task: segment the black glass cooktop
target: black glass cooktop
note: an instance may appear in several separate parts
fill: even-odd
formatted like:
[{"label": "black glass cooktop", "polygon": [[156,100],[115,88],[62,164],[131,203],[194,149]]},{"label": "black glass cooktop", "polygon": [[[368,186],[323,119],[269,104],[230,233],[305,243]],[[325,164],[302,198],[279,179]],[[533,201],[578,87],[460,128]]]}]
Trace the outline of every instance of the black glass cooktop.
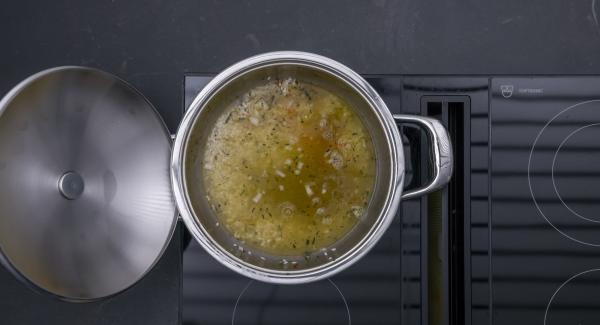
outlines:
[{"label": "black glass cooktop", "polygon": [[[440,238],[451,238],[439,246],[427,236],[436,229],[434,198],[404,201],[394,223],[376,248],[354,266],[329,280],[302,286],[275,286],[251,281],[222,267],[193,242],[184,254],[183,324],[433,324],[439,320],[442,324],[552,324],[583,325],[600,324],[600,171],[600,77],[509,77],[495,78],[393,77],[367,78],[381,94],[393,113],[432,114],[448,121],[450,131],[458,131],[455,170],[459,171],[441,203],[449,202],[442,227],[449,227]],[[185,86],[186,106],[211,77],[187,76]],[[407,161],[412,163],[411,149],[405,145]]]},{"label": "black glass cooktop", "polygon": [[[304,285],[281,286],[252,281],[225,268],[211,257],[193,240],[184,253],[183,274],[183,324],[262,324],[399,324],[410,318],[418,317],[419,291],[419,274],[418,237],[411,235],[416,229],[404,226],[399,212],[390,228],[374,249],[360,261],[331,279]],[[393,113],[400,113],[400,78],[370,78],[370,82],[377,88]],[[196,95],[211,78],[206,76],[190,75],[185,78],[185,108],[189,105]],[[417,201],[403,203],[403,209],[419,206]]]},{"label": "black glass cooktop", "polygon": [[600,79],[592,77],[538,77],[534,78],[492,78],[490,107],[491,125],[491,220],[493,325],[511,324],[584,325],[600,324]]}]

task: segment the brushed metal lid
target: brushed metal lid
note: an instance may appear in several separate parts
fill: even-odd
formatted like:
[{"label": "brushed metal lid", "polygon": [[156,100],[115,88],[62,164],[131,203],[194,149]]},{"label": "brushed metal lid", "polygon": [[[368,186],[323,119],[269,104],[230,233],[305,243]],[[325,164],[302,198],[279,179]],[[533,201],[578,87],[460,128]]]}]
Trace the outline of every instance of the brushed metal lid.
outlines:
[{"label": "brushed metal lid", "polygon": [[12,89],[0,102],[0,214],[0,262],[25,283],[66,300],[89,301],[113,295],[133,285],[153,267],[164,251],[173,233],[177,218],[169,180],[171,141],[167,129],[151,104],[131,86],[114,76],[97,70],[79,67],[60,67],[36,73]]}]

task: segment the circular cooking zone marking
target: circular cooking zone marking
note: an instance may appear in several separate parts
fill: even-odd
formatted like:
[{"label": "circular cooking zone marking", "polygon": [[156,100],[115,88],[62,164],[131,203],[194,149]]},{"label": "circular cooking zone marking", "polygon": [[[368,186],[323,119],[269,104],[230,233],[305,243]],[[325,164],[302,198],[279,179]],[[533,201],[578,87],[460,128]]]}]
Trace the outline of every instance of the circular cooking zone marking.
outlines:
[{"label": "circular cooking zone marking", "polygon": [[341,290],[331,279],[305,284],[300,286],[276,285],[250,280],[245,286],[238,297],[233,309],[231,320],[231,325],[240,324],[308,324],[317,322],[327,324],[351,324],[351,317],[348,304]]},{"label": "circular cooking zone marking", "polygon": [[551,297],[546,307],[544,318],[544,325],[567,324],[579,325],[596,324],[600,324],[600,291],[597,284],[600,283],[600,269],[591,269],[577,274],[568,279],[558,287]]},{"label": "circular cooking zone marking", "polygon": [[600,239],[597,235],[597,229],[600,225],[600,217],[598,213],[600,206],[600,133],[600,100],[590,100],[567,107],[556,114],[544,125],[537,135],[530,150],[527,171],[529,190],[536,208],[542,217],[561,234],[569,239],[581,244],[600,247]]},{"label": "circular cooking zone marking", "polygon": [[[575,135],[580,135],[587,132],[581,132],[592,127],[596,127],[600,126],[600,122],[587,125],[583,126],[570,133],[560,144],[555,153],[552,164],[552,181],[554,190],[560,201],[568,210],[576,216],[584,220],[591,222],[600,223],[600,220],[595,219],[599,217],[594,216],[586,217],[583,212],[581,213],[575,211],[579,208],[574,207],[570,204],[567,203],[563,197],[560,193],[555,176],[555,169],[561,170],[560,168],[556,168],[557,164],[557,159],[561,150],[566,143],[571,142],[575,142],[573,140]],[[600,193],[600,188],[587,188],[588,191],[595,196]],[[591,163],[595,166],[600,166],[600,161],[589,161],[588,159],[587,163]],[[587,134],[590,139],[594,139],[593,135]],[[569,191],[563,187],[562,190],[567,192],[567,196]],[[586,211],[586,214],[591,212],[590,211]]]}]

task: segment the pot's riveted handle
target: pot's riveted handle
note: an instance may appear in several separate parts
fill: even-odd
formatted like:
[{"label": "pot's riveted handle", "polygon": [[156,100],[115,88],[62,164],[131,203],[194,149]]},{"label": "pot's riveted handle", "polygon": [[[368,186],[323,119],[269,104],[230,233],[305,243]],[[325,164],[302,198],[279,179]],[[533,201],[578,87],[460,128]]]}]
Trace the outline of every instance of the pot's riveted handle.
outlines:
[{"label": "pot's riveted handle", "polygon": [[403,193],[402,199],[408,199],[421,196],[428,193],[441,189],[449,182],[453,171],[453,156],[452,147],[448,133],[445,127],[437,120],[432,118],[413,115],[403,115],[395,114],[393,117],[397,124],[414,124],[424,129],[426,132],[431,144],[432,158],[433,178],[428,184],[416,189],[410,190]]}]

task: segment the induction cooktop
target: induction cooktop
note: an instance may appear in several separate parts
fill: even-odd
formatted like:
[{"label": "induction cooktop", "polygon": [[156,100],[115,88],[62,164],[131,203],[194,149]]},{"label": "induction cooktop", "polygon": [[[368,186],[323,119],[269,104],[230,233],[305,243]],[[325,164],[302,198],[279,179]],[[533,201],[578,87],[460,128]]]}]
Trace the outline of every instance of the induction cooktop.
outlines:
[{"label": "induction cooktop", "polygon": [[494,324],[600,324],[600,79],[593,77],[550,77],[522,78],[494,78],[491,83],[491,163],[492,294],[494,313]]},{"label": "induction cooktop", "polygon": [[[91,322],[101,312],[103,322],[143,322],[174,323],[181,319],[183,324],[486,324],[503,325],[526,324],[562,324],[587,325],[600,324],[600,144],[600,76],[364,76],[381,95],[392,113],[421,114],[437,118],[445,124],[451,136],[455,160],[454,175],[447,188],[422,198],[404,201],[390,228],[375,248],[357,263],[330,279],[305,285],[281,286],[252,281],[223,267],[193,241],[188,240],[182,263],[180,242],[185,230],[179,227],[167,253],[147,277],[123,294],[96,303],[72,304],[34,293],[1,268],[0,279],[5,285],[0,293],[6,323],[58,322],[63,323]],[[427,167],[427,138],[418,129],[401,125],[407,169],[406,188],[418,186],[430,176]],[[186,75],[181,110],[187,106],[212,76]],[[174,120],[182,112],[174,108],[168,112]],[[181,264],[183,269],[183,283],[179,281]]]},{"label": "induction cooktop", "polygon": [[[377,90],[392,112],[433,116],[442,120],[451,134],[455,158],[455,173],[449,186],[444,190],[421,199],[404,201],[392,225],[377,247],[357,264],[329,280],[298,286],[280,286],[251,281],[227,270],[192,242],[184,254],[183,277],[183,324],[508,324],[600,324],[600,110],[600,78],[591,76],[504,76],[500,77],[440,76],[365,76]],[[407,187],[415,186],[429,175],[422,162],[427,161],[425,137],[418,131],[402,126],[401,132],[406,141],[404,149],[408,166]],[[185,77],[184,108],[212,77],[204,75],[189,75]]]}]

